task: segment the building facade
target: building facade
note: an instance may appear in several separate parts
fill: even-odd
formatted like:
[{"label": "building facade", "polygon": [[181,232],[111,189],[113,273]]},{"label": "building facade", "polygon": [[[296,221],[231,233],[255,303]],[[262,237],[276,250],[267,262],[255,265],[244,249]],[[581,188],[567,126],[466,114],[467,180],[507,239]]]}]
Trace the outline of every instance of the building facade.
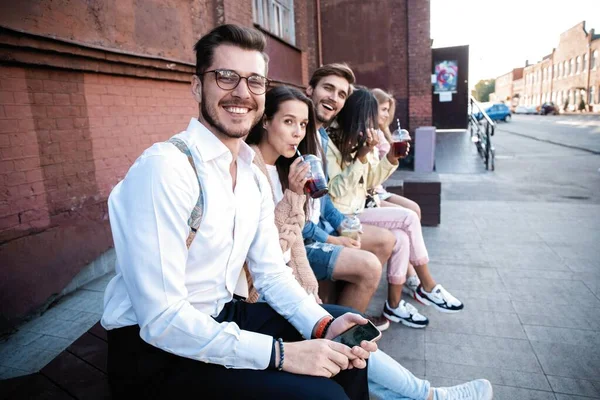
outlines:
[{"label": "building facade", "polygon": [[522,91],[522,87],[516,82],[522,79],[524,68],[516,68],[508,73],[500,76],[495,81],[495,94],[496,100],[504,102],[510,105],[514,105],[518,104],[518,100],[520,97]]},{"label": "building facade", "polygon": [[[188,88],[195,64],[194,41],[220,23],[233,23],[256,27],[266,33],[270,58],[269,77],[277,83],[305,87],[313,70],[322,63],[346,61],[356,69],[360,84],[391,89],[401,105],[399,111],[411,130],[431,122],[430,86],[423,85],[430,80],[429,1],[411,0],[366,1],[222,0],[110,0],[102,2],[60,2],[49,0],[24,0],[0,3],[0,260],[0,331],[7,329],[22,317],[48,305],[58,295],[87,282],[115,265],[106,202],[111,190],[145,148],[184,129],[198,110]],[[407,19],[419,24],[418,30],[392,30],[392,18]],[[373,23],[369,25],[353,21],[367,9]],[[389,13],[374,12],[375,5],[388,7]],[[336,40],[355,38],[342,47]]]},{"label": "building facade", "polygon": [[[544,57],[542,61],[524,68],[523,83],[523,95],[520,100],[520,104],[537,107],[546,102],[554,102],[563,111],[589,111],[600,112],[600,54],[600,36],[592,29],[588,32],[585,26],[585,20],[561,34],[558,45],[548,56]],[[514,91],[516,85],[512,85]]]}]

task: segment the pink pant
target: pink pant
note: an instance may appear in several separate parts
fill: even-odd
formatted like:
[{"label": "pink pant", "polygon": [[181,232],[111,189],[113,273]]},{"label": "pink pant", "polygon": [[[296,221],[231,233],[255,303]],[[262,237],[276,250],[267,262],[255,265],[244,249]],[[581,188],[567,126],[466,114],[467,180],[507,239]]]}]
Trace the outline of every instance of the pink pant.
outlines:
[{"label": "pink pant", "polygon": [[424,241],[420,222],[418,216],[414,211],[400,207],[380,207],[378,208],[365,208],[363,212],[359,216],[362,223],[390,230],[396,236],[396,242],[392,253],[388,261],[387,277],[389,283],[399,285],[405,282],[409,262],[414,266],[419,266],[429,263],[428,253]]}]

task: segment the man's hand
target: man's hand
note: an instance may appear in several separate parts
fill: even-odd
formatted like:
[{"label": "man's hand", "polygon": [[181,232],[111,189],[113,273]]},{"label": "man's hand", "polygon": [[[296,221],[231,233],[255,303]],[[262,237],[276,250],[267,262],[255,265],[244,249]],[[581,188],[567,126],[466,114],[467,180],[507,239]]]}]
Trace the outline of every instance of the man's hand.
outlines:
[{"label": "man's hand", "polygon": [[[344,332],[355,325],[364,325],[369,321],[357,313],[346,313],[335,319],[328,329],[325,339],[332,339]],[[350,361],[353,367],[364,369],[366,365],[366,361],[371,353],[377,350],[378,346],[375,342],[362,341],[360,346],[355,346],[350,350],[355,357],[354,359],[350,358]]]},{"label": "man's hand", "polygon": [[304,187],[307,180],[307,175],[310,169],[309,163],[303,163],[301,158],[299,156],[290,166],[288,177],[289,187],[292,191],[300,195],[304,194]]},{"label": "man's hand", "polygon": [[360,249],[361,245],[360,241],[348,237],[342,236],[334,236],[330,235],[327,240],[327,243],[344,246],[345,247],[351,248]]},{"label": "man's hand", "polygon": [[[376,129],[369,128],[367,131],[367,138],[363,146],[357,150],[357,156],[361,162],[366,163],[367,161],[366,156],[378,145],[379,141],[379,137]],[[361,132],[361,135],[365,134]]]},{"label": "man's hand", "polygon": [[[314,339],[295,342],[284,343],[284,359],[283,370],[291,373],[304,375],[319,376],[330,378],[336,375],[341,371],[349,368],[355,364],[350,361],[358,360],[358,356],[349,347],[342,344],[323,339]],[[279,362],[278,349],[276,355],[277,362]]]}]

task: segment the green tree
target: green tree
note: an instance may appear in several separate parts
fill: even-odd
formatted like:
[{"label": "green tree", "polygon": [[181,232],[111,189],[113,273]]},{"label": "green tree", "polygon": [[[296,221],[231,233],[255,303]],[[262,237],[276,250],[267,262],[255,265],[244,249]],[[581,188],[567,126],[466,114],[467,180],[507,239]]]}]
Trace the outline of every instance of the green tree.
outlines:
[{"label": "green tree", "polygon": [[477,83],[471,93],[473,97],[480,102],[489,102],[489,95],[495,91],[495,79],[488,79],[486,80],[482,80]]}]

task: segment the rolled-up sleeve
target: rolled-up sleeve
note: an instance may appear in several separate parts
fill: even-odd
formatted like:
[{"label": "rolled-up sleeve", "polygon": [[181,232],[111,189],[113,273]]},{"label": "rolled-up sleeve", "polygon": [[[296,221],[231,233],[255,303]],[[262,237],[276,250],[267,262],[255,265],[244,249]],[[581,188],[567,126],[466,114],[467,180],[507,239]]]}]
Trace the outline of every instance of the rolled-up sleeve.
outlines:
[{"label": "rolled-up sleeve", "polygon": [[[271,352],[272,338],[266,335],[241,330],[236,323],[228,322],[218,323],[209,315],[196,309],[188,300],[188,291],[185,283],[187,254],[186,239],[189,232],[187,221],[199,195],[198,182],[184,155],[166,156],[143,157],[132,167],[123,181],[114,189],[109,198],[109,214],[119,268],[129,298],[139,326],[142,339],[151,345],[180,356],[205,362],[218,364],[231,368],[262,369],[267,368]],[[298,308],[298,320],[308,326],[313,319],[308,316],[314,307],[303,300],[306,305]],[[257,240],[264,245],[264,239]]]},{"label": "rolled-up sleeve", "polygon": [[247,256],[249,270],[252,275],[254,285],[273,309],[289,321],[300,333],[304,338],[309,339],[316,323],[325,316],[329,315],[321,306],[317,304],[313,296],[308,294],[295,279],[291,269],[284,264],[281,249],[279,245],[279,236],[274,220],[274,206],[269,185],[265,177],[261,174],[259,178],[262,189],[261,214],[258,229]]}]

